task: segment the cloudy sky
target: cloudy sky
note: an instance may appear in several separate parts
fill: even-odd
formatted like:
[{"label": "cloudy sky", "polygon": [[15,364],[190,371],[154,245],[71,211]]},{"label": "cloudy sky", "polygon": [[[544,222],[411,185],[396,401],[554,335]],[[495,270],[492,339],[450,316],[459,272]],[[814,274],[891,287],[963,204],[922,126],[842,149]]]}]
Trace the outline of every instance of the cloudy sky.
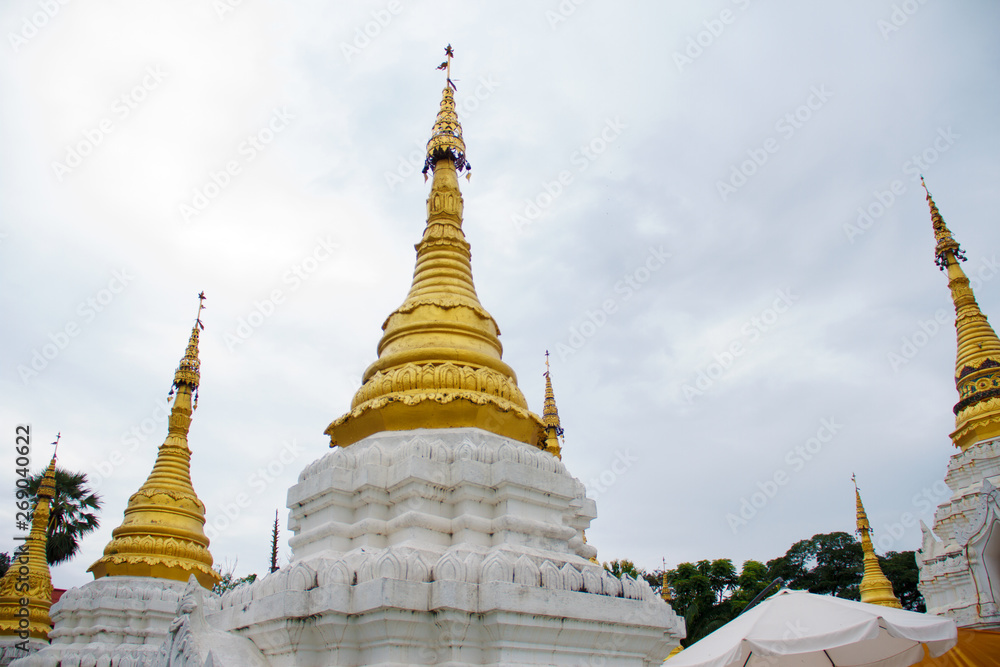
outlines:
[{"label": "cloudy sky", "polygon": [[[952,306],[943,275],[933,266],[931,223],[916,174],[924,173],[947,222],[966,249],[978,299],[987,314],[1000,319],[998,93],[1000,4],[983,1],[856,0],[838,3],[731,1],[297,2],[210,0],[132,3],[17,0],[0,8],[0,144],[0,270],[3,282],[2,432],[12,446],[16,424],[32,425],[35,470],[44,466],[58,431],[62,466],[87,472],[106,502],[100,531],[86,539],[78,559],[54,570],[57,587],[83,584],[165,437],[165,400],[195,314],[198,291],[205,290],[201,401],[191,429],[194,486],[208,509],[214,557],[242,574],[266,571],[270,523],[303,466],[327,452],[326,425],[345,411],[375,350],[383,320],[407,293],[428,190],[417,167],[440,100],[442,46],[453,44],[460,115],[475,176],[462,188],[479,298],[501,325],[506,356],[534,410],[542,410],[544,350],[551,350],[553,380],[566,435],[564,462],[597,500],[599,515],[587,534],[602,560],[630,557],[646,568],[704,558],[771,559],[802,538],[854,527],[853,471],[857,474],[881,550],[916,549],[921,535],[912,518],[931,519],[952,447],[954,336]],[[13,546],[13,497],[0,503],[1,550]],[[9,446],[0,484],[11,489],[15,457]]]}]

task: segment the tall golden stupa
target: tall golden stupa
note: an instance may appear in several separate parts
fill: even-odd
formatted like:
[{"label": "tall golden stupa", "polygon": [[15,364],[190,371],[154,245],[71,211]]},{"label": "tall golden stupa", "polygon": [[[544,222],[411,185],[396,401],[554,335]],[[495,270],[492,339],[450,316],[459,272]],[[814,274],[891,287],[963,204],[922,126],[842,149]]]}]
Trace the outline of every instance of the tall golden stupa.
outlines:
[{"label": "tall golden stupa", "polygon": [[[46,640],[52,625],[49,614],[52,601],[53,587],[46,554],[47,540],[47,530],[50,513],[50,505],[55,495],[55,476],[56,458],[55,453],[39,485],[31,522],[30,531],[23,548],[14,552],[10,566],[0,582],[0,637],[16,637],[25,638],[25,630],[28,638]],[[27,610],[26,618],[23,610]]]},{"label": "tall golden stupa", "polygon": [[956,418],[956,428],[951,437],[955,445],[963,450],[980,441],[1000,436],[1000,340],[979,307],[969,281],[960,265],[960,261],[965,261],[965,255],[947,227],[931,195],[924,184],[936,241],[935,262],[942,271],[946,271],[956,313],[957,349],[955,380],[960,399],[954,407]]},{"label": "tall golden stupa", "polygon": [[172,391],[174,401],[169,419],[168,435],[160,448],[152,471],[140,489],[130,497],[122,524],[113,531],[113,538],[106,547],[103,556],[88,569],[97,578],[108,576],[140,576],[186,581],[193,574],[203,586],[210,589],[221,579],[212,568],[213,560],[208,548],[210,542],[204,532],[205,507],[193,489],[190,472],[191,451],[188,444],[188,435],[192,414],[197,405],[197,394],[200,381],[200,363],[198,355],[199,331],[203,327],[200,318],[204,297],[203,292],[199,297],[199,310],[185,353],[175,373]]},{"label": "tall golden stupa", "polygon": [[855,479],[857,526],[857,531],[860,535],[864,559],[864,568],[862,580],[860,586],[860,598],[862,602],[895,608],[902,608],[901,603],[894,593],[892,584],[882,571],[871,538],[871,527],[865,511],[857,484]]},{"label": "tall golden stupa", "polygon": [[448,78],[428,145],[424,173],[433,172],[433,182],[427,202],[427,220],[422,239],[415,247],[417,256],[412,285],[404,303],[389,315],[382,327],[384,332],[378,344],[378,359],[365,370],[362,387],[355,394],[349,412],[332,422],[326,430],[331,446],[345,447],[377,432],[429,428],[476,427],[536,446],[543,446],[543,421],[529,410],[512,368],[503,361],[498,324],[479,302],[472,277],[470,248],[463,231],[463,202],[457,175],[470,169],[456,111],[450,68],[452,53],[447,51]]}]

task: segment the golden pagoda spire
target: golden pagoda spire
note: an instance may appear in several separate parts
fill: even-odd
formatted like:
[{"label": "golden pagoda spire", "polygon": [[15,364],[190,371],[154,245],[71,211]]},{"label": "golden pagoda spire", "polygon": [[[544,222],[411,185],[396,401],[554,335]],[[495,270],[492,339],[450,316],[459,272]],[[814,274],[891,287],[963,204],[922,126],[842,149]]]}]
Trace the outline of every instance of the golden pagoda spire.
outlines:
[{"label": "golden pagoda spire", "polygon": [[51,502],[55,495],[56,458],[55,452],[40,482],[31,521],[30,532],[23,545],[13,552],[10,566],[0,582],[0,636],[47,640],[52,624],[49,615],[52,599],[53,588],[46,554],[47,542],[47,532]]},{"label": "golden pagoda spire", "polygon": [[871,528],[862,503],[855,476],[852,474],[856,492],[857,531],[860,535],[864,557],[864,571],[860,587],[860,601],[887,607],[901,608],[901,603],[894,594],[892,584],[882,571],[870,537]]},{"label": "golden pagoda spire", "polygon": [[668,579],[668,571],[667,571],[664,558],[662,571],[661,598],[668,604],[672,602],[673,600],[670,589]]},{"label": "golden pagoda spire", "polygon": [[546,382],[543,416],[543,421],[545,429],[544,449],[561,460],[561,448],[560,443],[563,433],[554,396],[550,374],[549,359],[549,352],[546,350],[546,370],[545,374]]},{"label": "golden pagoda spire", "polygon": [[935,262],[942,271],[946,271],[956,313],[957,351],[955,380],[960,399],[953,409],[956,416],[956,429],[951,435],[954,444],[964,450],[976,442],[1000,436],[1000,340],[977,304],[970,282],[960,266],[960,261],[965,261],[965,255],[947,227],[934,201],[921,177],[929,206],[936,243]]},{"label": "golden pagoda spire", "polygon": [[191,451],[187,439],[193,410],[197,407],[197,394],[200,381],[200,363],[198,355],[199,330],[204,328],[200,316],[205,297],[203,291],[199,296],[199,310],[186,351],[175,373],[171,394],[174,402],[169,419],[168,435],[160,448],[152,471],[144,484],[129,500],[122,524],[113,531],[113,538],[105,548],[103,557],[89,568],[96,578],[104,576],[141,576],[186,581],[193,574],[202,586],[211,589],[220,578],[212,569],[213,559],[208,549],[209,541],[204,532],[205,506],[198,498],[192,486],[190,474]]},{"label": "golden pagoda spire", "polygon": [[416,246],[416,264],[411,290],[402,305],[392,312],[382,326],[384,333],[378,345],[378,358],[363,374],[363,384],[352,400],[351,410],[327,426],[331,446],[347,446],[379,431],[424,428],[476,427],[537,446],[541,445],[543,425],[540,418],[529,411],[513,370],[503,360],[498,325],[480,303],[473,282],[470,247],[462,230],[463,200],[456,176],[469,168],[455,106],[449,67],[453,52],[449,44],[443,66],[449,72],[440,107],[427,148],[425,170],[434,172],[427,204],[427,221],[422,239]]}]

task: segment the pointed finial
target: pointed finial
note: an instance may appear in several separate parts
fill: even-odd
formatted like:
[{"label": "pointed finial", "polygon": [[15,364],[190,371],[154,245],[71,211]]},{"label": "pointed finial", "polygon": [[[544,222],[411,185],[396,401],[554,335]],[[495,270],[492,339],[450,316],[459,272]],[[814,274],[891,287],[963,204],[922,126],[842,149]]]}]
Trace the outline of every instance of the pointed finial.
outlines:
[{"label": "pointed finial", "polygon": [[200,382],[200,362],[198,354],[199,338],[199,331],[205,328],[199,316],[205,307],[203,302],[207,299],[203,290],[198,296],[199,304],[195,322],[184,356],[183,356],[175,373],[174,381],[167,399],[169,401],[182,384],[189,386],[193,394],[194,403],[192,409],[196,409],[198,400],[198,390]]},{"label": "pointed finial", "polygon": [[545,353],[546,370],[543,376],[546,378],[543,420],[545,427],[544,449],[561,459],[561,447],[560,442],[563,436],[564,432],[560,422],[552,385],[548,349]]},{"label": "pointed finial", "polygon": [[926,199],[929,205],[936,242],[935,253],[935,263],[943,272],[949,264],[948,253],[952,254],[956,260],[966,261],[966,255],[947,227],[928,189],[924,177],[920,175],[921,184],[926,194]]},{"label": "pointed finial", "polygon": [[455,110],[454,91],[456,87],[451,77],[451,63],[454,53],[450,44],[445,47],[446,60],[437,69],[446,71],[446,85],[443,91],[440,109],[432,130],[432,136],[427,145],[427,153],[423,172],[426,182],[429,172],[434,170],[437,162],[442,159],[453,160],[457,173],[467,170],[466,178],[471,178],[471,166],[466,159],[465,153],[466,149],[462,135],[462,129]]},{"label": "pointed finial", "polygon": [[57,435],[56,440],[52,443],[50,443],[54,446],[53,459],[55,459],[57,454],[58,446],[61,436],[61,432],[58,432]]}]

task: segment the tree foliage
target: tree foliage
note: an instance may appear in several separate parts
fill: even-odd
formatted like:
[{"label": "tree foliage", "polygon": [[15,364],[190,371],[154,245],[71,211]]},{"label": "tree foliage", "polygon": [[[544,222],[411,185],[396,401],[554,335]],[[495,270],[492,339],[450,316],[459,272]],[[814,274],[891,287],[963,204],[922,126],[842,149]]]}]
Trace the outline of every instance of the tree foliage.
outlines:
[{"label": "tree foliage", "polygon": [[926,606],[925,601],[918,588],[919,572],[916,562],[915,552],[910,551],[902,552],[888,552],[884,557],[879,557],[880,565],[884,573],[893,585],[895,593],[899,599],[904,609],[920,612],[926,612]]},{"label": "tree foliage", "polygon": [[768,562],[767,567],[772,577],[782,577],[787,587],[819,594],[826,594],[853,600],[859,600],[859,586],[863,570],[863,552],[860,543],[851,535],[841,531],[827,534],[818,534],[807,540],[802,540],[792,545],[785,555]]},{"label": "tree foliage", "polygon": [[257,574],[250,574],[243,577],[236,577],[235,572],[238,560],[234,559],[231,563],[228,559],[223,563],[212,568],[221,579],[212,589],[213,592],[220,595],[243,585],[252,583],[257,579]]},{"label": "tree foliage", "polygon": [[[784,579],[785,587],[856,600],[860,597],[860,583],[863,573],[863,549],[854,536],[843,532],[825,533],[794,543],[784,555],[764,563],[753,560],[745,561],[738,573],[730,559],[704,560],[693,563],[681,563],[666,573],[674,610],[685,618],[688,636],[681,643],[686,647],[709,634],[734,618],[777,578]],[[879,559],[884,573],[894,585],[894,591],[906,610],[925,611],[924,601],[917,587],[918,575],[914,551],[888,553]],[[661,592],[663,570],[646,572],[638,568],[631,561],[622,559],[603,564],[606,570],[619,577],[623,574],[644,578],[656,592]]]},{"label": "tree foliage", "polygon": [[[99,527],[100,523],[98,516],[102,503],[101,497],[89,488],[87,474],[73,472],[57,467],[55,471],[55,495],[50,504],[50,515],[47,528],[47,538],[46,557],[49,564],[53,565],[70,560],[79,552],[82,538]],[[44,470],[28,478],[28,489],[36,502],[38,488],[44,475]]]},{"label": "tree foliage", "polygon": [[614,560],[603,564],[604,569],[619,579],[626,574],[633,578],[637,579],[643,576],[642,571],[638,569],[632,561],[625,559],[620,560]]}]

